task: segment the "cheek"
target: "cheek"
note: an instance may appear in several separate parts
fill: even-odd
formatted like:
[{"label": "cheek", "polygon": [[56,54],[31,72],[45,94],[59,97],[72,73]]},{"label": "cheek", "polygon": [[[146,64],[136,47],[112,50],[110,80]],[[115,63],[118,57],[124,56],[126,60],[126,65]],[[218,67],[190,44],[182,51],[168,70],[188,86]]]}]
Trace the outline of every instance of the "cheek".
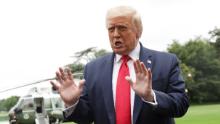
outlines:
[{"label": "cheek", "polygon": [[130,37],[126,40],[130,42],[127,42],[126,46],[127,44],[127,46],[130,50],[134,48],[135,47],[136,47],[137,42],[138,42],[136,38],[134,37]]},{"label": "cheek", "polygon": [[127,42],[127,44],[131,44],[130,45],[134,44],[134,43],[136,40],[136,38],[130,35],[131,36],[127,35],[128,36],[130,37],[124,37]]},{"label": "cheek", "polygon": [[110,34],[108,34],[109,41],[111,42],[112,40],[112,38]]},{"label": "cheek", "polygon": [[112,47],[113,47],[113,43],[112,40],[113,42],[112,38],[109,37],[109,42],[111,46]]},{"label": "cheek", "polygon": [[112,41],[113,40],[113,36],[110,34],[108,34],[109,40]]}]

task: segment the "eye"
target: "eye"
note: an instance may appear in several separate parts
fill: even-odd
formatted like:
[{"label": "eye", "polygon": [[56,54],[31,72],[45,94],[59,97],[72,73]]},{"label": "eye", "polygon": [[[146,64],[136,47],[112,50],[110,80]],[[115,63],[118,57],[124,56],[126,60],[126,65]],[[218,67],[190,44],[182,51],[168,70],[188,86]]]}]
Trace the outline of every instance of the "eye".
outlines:
[{"label": "eye", "polygon": [[121,25],[122,26],[118,26],[118,30],[121,31],[127,31],[129,29],[125,26]]},{"label": "eye", "polygon": [[115,28],[116,27],[109,27],[108,30],[109,32],[113,32]]}]

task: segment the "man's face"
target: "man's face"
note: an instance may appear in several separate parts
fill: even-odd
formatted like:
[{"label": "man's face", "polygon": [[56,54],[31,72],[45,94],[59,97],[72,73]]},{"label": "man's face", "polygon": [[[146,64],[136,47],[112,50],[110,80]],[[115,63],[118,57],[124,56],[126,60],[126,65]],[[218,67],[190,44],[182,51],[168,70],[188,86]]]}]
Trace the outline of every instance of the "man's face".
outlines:
[{"label": "man's face", "polygon": [[109,38],[112,50],[116,53],[122,55],[126,55],[130,53],[136,46],[138,42],[137,34],[138,34],[136,29],[133,23],[132,22],[132,18],[130,17],[117,17],[109,19],[108,18],[107,25]]}]

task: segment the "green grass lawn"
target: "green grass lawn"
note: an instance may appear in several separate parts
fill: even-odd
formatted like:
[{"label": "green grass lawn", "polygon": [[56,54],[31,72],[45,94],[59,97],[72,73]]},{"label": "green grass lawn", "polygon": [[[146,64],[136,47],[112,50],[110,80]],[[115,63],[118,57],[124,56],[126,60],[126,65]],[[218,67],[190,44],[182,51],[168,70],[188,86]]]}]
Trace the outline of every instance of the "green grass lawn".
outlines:
[{"label": "green grass lawn", "polygon": [[[189,109],[185,116],[181,118],[176,118],[175,121],[176,119],[176,124],[220,124],[220,104],[214,104],[212,105],[192,105]],[[75,124],[73,123],[67,122],[69,123],[63,123],[66,124]]]},{"label": "green grass lawn", "polygon": [[[220,124],[220,104],[215,104],[213,105],[192,105],[189,109],[185,116],[181,118],[176,118],[175,121],[176,119],[176,124]],[[62,123],[65,124],[75,124],[71,122],[66,122],[68,123]]]},{"label": "green grass lawn", "polygon": [[191,106],[185,116],[181,118],[176,118],[176,124],[220,124],[220,104],[215,104],[213,105],[195,105]]},{"label": "green grass lawn", "polygon": [[[220,124],[220,104],[214,104],[212,105],[192,105],[189,109],[185,116],[181,118],[176,118],[176,124]],[[7,120],[7,113],[0,113],[0,121],[5,120]],[[62,123],[65,124],[75,124],[72,122],[68,122],[66,123]]]},{"label": "green grass lawn", "polygon": [[8,117],[7,114],[8,116],[7,112],[0,112],[0,121],[3,121],[8,119]]}]

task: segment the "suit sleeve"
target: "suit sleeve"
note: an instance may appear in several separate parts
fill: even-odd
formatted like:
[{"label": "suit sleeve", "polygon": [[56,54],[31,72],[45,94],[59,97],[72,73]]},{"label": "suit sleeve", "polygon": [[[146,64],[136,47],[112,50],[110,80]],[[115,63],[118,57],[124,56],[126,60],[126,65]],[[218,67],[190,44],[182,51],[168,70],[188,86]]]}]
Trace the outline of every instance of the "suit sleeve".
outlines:
[{"label": "suit sleeve", "polygon": [[189,106],[188,98],[185,92],[185,84],[180,73],[181,73],[180,70],[179,63],[177,57],[174,55],[173,55],[171,60],[172,60],[169,72],[168,73],[168,78],[167,87],[165,91],[165,92],[155,90],[154,89],[157,100],[158,105],[154,109],[154,111],[158,114],[163,116],[174,117],[179,117],[183,116],[186,112]]},{"label": "suit sleeve", "polygon": [[[93,116],[89,101],[88,96],[88,82],[86,81],[84,87],[83,92],[74,110],[70,116],[66,117],[65,118],[65,114],[64,116],[65,120],[72,121],[73,121],[79,124],[91,124],[93,120],[92,121],[93,117]],[[87,80],[87,65],[84,70],[84,76],[85,80]]]}]

